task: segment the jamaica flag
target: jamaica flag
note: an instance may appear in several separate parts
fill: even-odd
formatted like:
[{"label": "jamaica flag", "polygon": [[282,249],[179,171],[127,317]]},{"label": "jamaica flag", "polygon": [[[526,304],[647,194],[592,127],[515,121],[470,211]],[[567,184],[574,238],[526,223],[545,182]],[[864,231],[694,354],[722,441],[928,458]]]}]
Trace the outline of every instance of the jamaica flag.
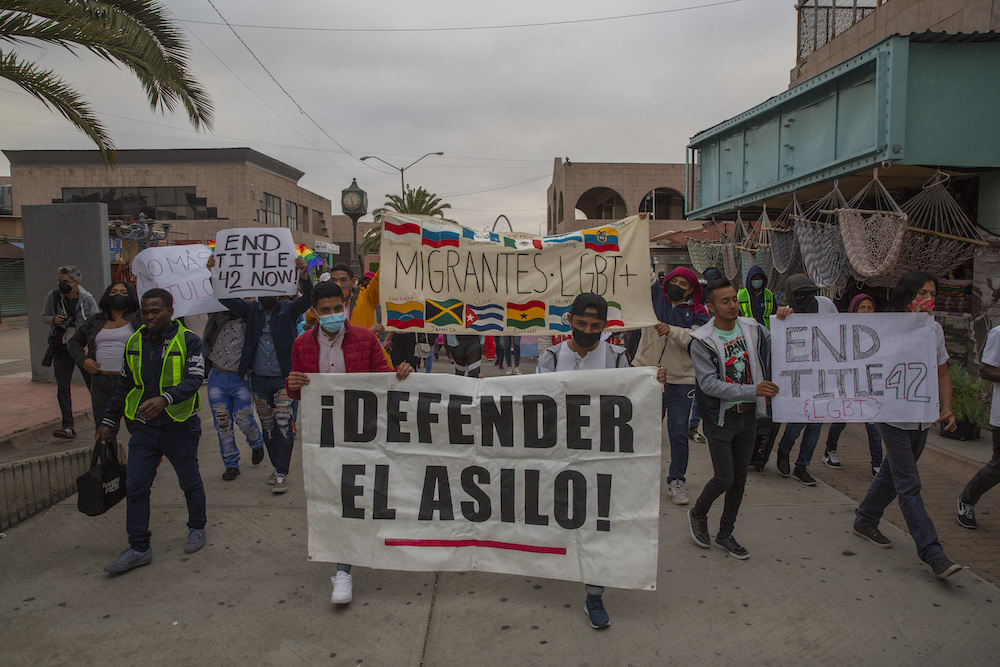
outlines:
[{"label": "jamaica flag", "polygon": [[425,320],[427,325],[443,326],[450,325],[464,326],[464,303],[456,299],[452,299],[444,301],[435,301],[430,299],[426,299],[425,312]]}]

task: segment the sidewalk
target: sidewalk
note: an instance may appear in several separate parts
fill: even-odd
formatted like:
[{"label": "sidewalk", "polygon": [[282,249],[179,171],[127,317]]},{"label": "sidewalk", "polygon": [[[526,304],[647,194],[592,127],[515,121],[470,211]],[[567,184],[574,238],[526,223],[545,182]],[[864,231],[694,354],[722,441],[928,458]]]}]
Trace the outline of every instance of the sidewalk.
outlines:
[{"label": "sidewalk", "polygon": [[[190,557],[183,553],[185,506],[172,469],[162,465],[152,498],[153,564],[111,579],[100,571],[125,545],[124,502],[99,518],[78,514],[73,497],[8,531],[0,543],[0,633],[6,665],[117,663],[402,665],[735,664],[989,664],[995,658],[996,628],[1000,620],[1000,590],[967,570],[942,583],[917,558],[911,541],[888,521],[882,527],[896,548],[881,550],[850,534],[854,501],[826,484],[809,489],[778,476],[773,467],[751,475],[736,534],[752,557],[738,562],[717,549],[699,550],[688,535],[686,508],[673,506],[661,489],[658,591],[608,590],[604,598],[613,620],[609,630],[592,631],[583,612],[583,584],[485,573],[413,573],[355,568],[354,602],[334,610],[328,601],[333,564],[307,562],[305,501],[298,447],[292,468],[290,490],[282,496],[271,494],[265,482],[269,467],[244,464],[242,476],[224,483],[216,436],[209,425],[199,447],[209,505],[208,546]],[[693,446],[688,486],[693,497],[712,473],[706,447]],[[709,519],[714,531],[721,508],[716,506]]]}]

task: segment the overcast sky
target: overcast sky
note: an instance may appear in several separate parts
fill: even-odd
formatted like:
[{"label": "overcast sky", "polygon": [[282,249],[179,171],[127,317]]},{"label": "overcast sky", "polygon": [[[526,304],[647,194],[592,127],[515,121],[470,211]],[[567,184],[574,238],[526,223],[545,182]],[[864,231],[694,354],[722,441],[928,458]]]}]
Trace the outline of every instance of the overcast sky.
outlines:
[{"label": "overcast sky", "polygon": [[[216,119],[213,133],[195,133],[184,115],[151,112],[138,82],[126,72],[82,51],[78,58],[58,48],[19,47],[20,54],[60,73],[92,103],[120,149],[249,146],[305,171],[299,185],[332,199],[338,214],[340,191],[356,177],[375,208],[400,188],[399,175],[374,161],[360,162],[353,156],[376,155],[402,167],[428,152],[444,151],[444,157],[430,156],[406,172],[407,185],[427,187],[453,206],[450,217],[473,227],[490,226],[498,214],[506,214],[520,231],[536,232],[545,219],[546,189],[551,181],[553,157],[567,157],[576,162],[683,162],[689,137],[786,89],[795,54],[796,17],[792,0],[640,0],[505,1],[490,3],[453,0],[284,0],[211,0],[295,102],[285,95],[223,22],[207,0],[166,0],[190,43],[192,72],[212,96]],[[8,149],[88,149],[94,146],[64,119],[1,78],[0,147]],[[539,26],[473,30],[419,30],[575,21],[681,9],[650,16]],[[9,174],[9,166],[0,154],[0,173]],[[335,30],[286,30],[277,27],[331,29]]]}]

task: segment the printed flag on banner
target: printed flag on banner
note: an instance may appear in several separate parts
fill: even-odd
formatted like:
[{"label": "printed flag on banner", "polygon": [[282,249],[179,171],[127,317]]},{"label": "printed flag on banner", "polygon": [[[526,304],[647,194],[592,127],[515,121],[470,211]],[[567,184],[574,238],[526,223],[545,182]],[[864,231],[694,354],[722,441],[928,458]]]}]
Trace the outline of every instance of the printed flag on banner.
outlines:
[{"label": "printed flag on banner", "polygon": [[466,327],[475,331],[482,332],[502,332],[505,312],[502,306],[494,304],[480,306],[466,305],[466,312],[465,317]]},{"label": "printed flag on banner", "polygon": [[425,222],[422,231],[422,245],[437,248],[449,246],[459,248],[459,233],[455,228],[447,227],[431,223]]},{"label": "printed flag on banner", "polygon": [[570,333],[571,329],[569,322],[569,311],[572,305],[558,306],[550,304],[548,312],[548,324],[550,330],[562,333]]},{"label": "printed flag on banner", "polygon": [[544,245],[552,245],[566,243],[583,242],[583,235],[579,232],[574,232],[552,236],[547,236],[542,239]]},{"label": "printed flag on banner", "polygon": [[584,230],[583,235],[586,248],[598,252],[604,252],[608,251],[619,252],[618,235],[616,230],[610,227],[604,227],[596,230]]},{"label": "printed flag on banner", "polygon": [[507,325],[513,327],[520,329],[525,329],[530,327],[545,326],[546,322],[545,317],[545,304],[541,301],[531,301],[523,304],[513,303],[507,303]]},{"label": "printed flag on banner", "polygon": [[413,222],[395,222],[387,218],[383,223],[383,230],[386,235],[390,235],[395,238],[419,237],[421,233],[420,226]]},{"label": "printed flag on banner", "polygon": [[497,234],[492,232],[478,231],[463,227],[462,230],[462,234],[463,238],[476,243],[500,243],[500,236]]},{"label": "printed flag on banner", "polygon": [[464,303],[456,299],[441,301],[426,299],[425,312],[426,323],[438,326],[453,325],[463,326],[464,314]]},{"label": "printed flag on banner", "polygon": [[606,327],[620,326],[624,326],[624,323],[622,319],[622,313],[621,306],[619,303],[612,301],[607,302],[608,307]]},{"label": "printed flag on banner", "polygon": [[403,330],[413,327],[424,327],[424,307],[422,303],[418,301],[409,301],[402,303],[396,303],[388,302],[386,305],[387,321],[387,325]]},{"label": "printed flag on banner", "polygon": [[515,247],[520,250],[525,250],[534,248],[540,250],[542,249],[542,240],[537,238],[535,239],[521,239],[515,240]]},{"label": "printed flag on banner", "polygon": [[508,237],[503,237],[503,242],[505,247],[517,248],[517,244],[515,239]]}]

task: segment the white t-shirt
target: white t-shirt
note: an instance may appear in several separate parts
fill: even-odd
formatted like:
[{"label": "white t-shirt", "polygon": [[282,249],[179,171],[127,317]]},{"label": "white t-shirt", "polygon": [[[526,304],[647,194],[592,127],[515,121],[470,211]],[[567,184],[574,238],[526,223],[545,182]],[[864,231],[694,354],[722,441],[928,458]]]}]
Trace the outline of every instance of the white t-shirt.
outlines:
[{"label": "white t-shirt", "polygon": [[[601,341],[596,348],[583,357],[570,349],[568,342],[559,345],[556,361],[556,370],[560,371],[577,370],[599,370],[606,369],[609,353],[607,347],[609,343]],[[625,355],[621,355],[622,367],[629,367]],[[540,366],[536,368],[536,372],[545,372]]]},{"label": "white t-shirt", "polygon": [[[936,349],[936,359],[938,367],[947,363],[949,356],[946,350],[944,332],[940,324],[935,321],[934,325]],[[927,430],[932,424],[931,422],[925,423],[913,423],[890,423],[889,425],[902,430]],[[929,370],[929,374],[936,380],[937,376],[937,368]]]},{"label": "white t-shirt", "polygon": [[[981,363],[996,367],[1000,367],[1000,326],[997,326],[988,333],[981,359]],[[993,383],[992,401],[990,415],[990,424],[996,428],[1000,428],[1000,383]]]},{"label": "white t-shirt", "polygon": [[827,297],[821,296],[815,296],[818,306],[817,314],[838,314],[838,311],[833,301]]}]

